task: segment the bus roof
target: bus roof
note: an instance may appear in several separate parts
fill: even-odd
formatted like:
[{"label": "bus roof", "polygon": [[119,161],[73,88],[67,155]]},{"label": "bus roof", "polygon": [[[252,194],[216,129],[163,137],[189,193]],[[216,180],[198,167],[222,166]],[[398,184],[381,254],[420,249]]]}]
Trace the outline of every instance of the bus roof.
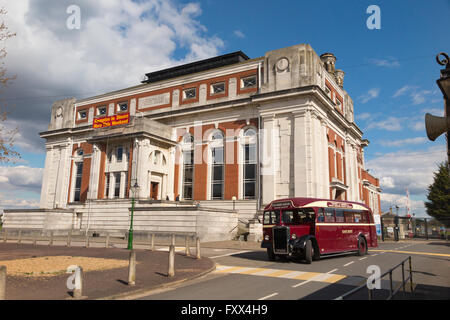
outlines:
[{"label": "bus roof", "polygon": [[270,204],[266,205],[265,210],[276,207],[278,208],[285,207],[298,207],[296,208],[305,207],[325,207],[355,209],[366,209],[371,211],[369,207],[362,203],[349,201],[328,199],[312,198],[296,197],[298,198],[288,198],[273,200]]}]

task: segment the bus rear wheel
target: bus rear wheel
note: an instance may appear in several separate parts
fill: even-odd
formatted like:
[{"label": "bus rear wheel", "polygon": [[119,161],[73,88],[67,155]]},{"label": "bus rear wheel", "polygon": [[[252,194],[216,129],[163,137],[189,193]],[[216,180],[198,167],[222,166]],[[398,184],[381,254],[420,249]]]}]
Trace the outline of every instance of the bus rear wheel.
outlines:
[{"label": "bus rear wheel", "polygon": [[270,248],[267,248],[267,254],[269,261],[275,261],[276,257],[274,253],[273,252],[272,248],[268,247]]},{"label": "bus rear wheel", "polygon": [[359,256],[363,256],[363,255],[367,254],[367,245],[365,239],[363,237],[359,237],[358,242],[358,254]]}]

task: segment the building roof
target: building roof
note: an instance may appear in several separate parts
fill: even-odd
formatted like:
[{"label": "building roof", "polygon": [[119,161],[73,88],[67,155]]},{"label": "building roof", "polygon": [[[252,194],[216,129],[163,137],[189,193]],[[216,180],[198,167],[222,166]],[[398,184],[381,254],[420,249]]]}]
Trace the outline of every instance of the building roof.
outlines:
[{"label": "building roof", "polygon": [[231,53],[207,59],[198,61],[191,63],[182,65],[145,74],[147,78],[140,83],[151,83],[159,81],[173,78],[189,74],[208,70],[241,62],[249,59],[249,57],[241,51],[238,51]]}]

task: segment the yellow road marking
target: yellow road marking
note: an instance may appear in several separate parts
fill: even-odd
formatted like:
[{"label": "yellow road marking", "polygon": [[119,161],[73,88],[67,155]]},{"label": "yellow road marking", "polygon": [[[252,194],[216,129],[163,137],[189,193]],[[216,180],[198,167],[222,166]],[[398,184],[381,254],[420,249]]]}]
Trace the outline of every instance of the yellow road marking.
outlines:
[{"label": "yellow road marking", "polygon": [[410,254],[428,255],[433,256],[437,256],[450,257],[450,254],[433,253],[423,252],[402,251],[396,250],[374,250],[372,249],[369,251],[386,252],[403,253]]},{"label": "yellow road marking", "polygon": [[266,276],[275,277],[282,276],[284,275],[292,272],[292,270],[277,270],[277,271],[267,274],[266,275]]},{"label": "yellow road marking", "polygon": [[[242,274],[259,276],[274,277],[289,279],[300,280],[308,280],[313,281],[331,283],[335,283],[347,277],[344,275],[333,274],[325,273],[309,272],[290,270],[273,269],[265,268],[256,268],[229,266],[217,265],[215,273],[225,273]],[[301,273],[294,276],[290,276],[286,277],[286,275],[291,274],[295,274],[297,273]]]},{"label": "yellow road marking", "polygon": [[293,277],[293,279],[302,280],[308,280],[316,276],[320,275],[320,273],[311,272],[307,272],[301,275],[299,275],[295,277]]}]

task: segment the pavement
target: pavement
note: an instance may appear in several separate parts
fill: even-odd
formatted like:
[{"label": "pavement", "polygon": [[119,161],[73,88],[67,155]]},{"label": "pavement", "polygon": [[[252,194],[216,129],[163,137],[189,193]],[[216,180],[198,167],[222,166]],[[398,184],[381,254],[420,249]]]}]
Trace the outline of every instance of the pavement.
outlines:
[{"label": "pavement", "polygon": [[[211,259],[204,257],[196,260],[195,249],[191,247],[191,256],[187,256],[183,253],[177,252],[175,256],[175,274],[172,278],[167,276],[168,266],[168,252],[163,247],[158,250],[153,251],[142,249],[135,249],[137,265],[135,286],[129,286],[127,282],[128,278],[128,267],[97,271],[83,272],[83,295],[88,299],[126,299],[136,293],[149,292],[194,279],[214,270],[216,265]],[[124,260],[129,261],[129,250],[122,248],[92,248],[40,245],[9,243],[0,243],[0,261],[30,258],[37,257],[58,256],[89,257]],[[51,277],[40,277],[34,278],[22,276],[15,276],[7,275],[6,288],[6,300],[63,300],[72,298],[71,290],[68,290],[66,285],[69,274],[59,274]]]}]

